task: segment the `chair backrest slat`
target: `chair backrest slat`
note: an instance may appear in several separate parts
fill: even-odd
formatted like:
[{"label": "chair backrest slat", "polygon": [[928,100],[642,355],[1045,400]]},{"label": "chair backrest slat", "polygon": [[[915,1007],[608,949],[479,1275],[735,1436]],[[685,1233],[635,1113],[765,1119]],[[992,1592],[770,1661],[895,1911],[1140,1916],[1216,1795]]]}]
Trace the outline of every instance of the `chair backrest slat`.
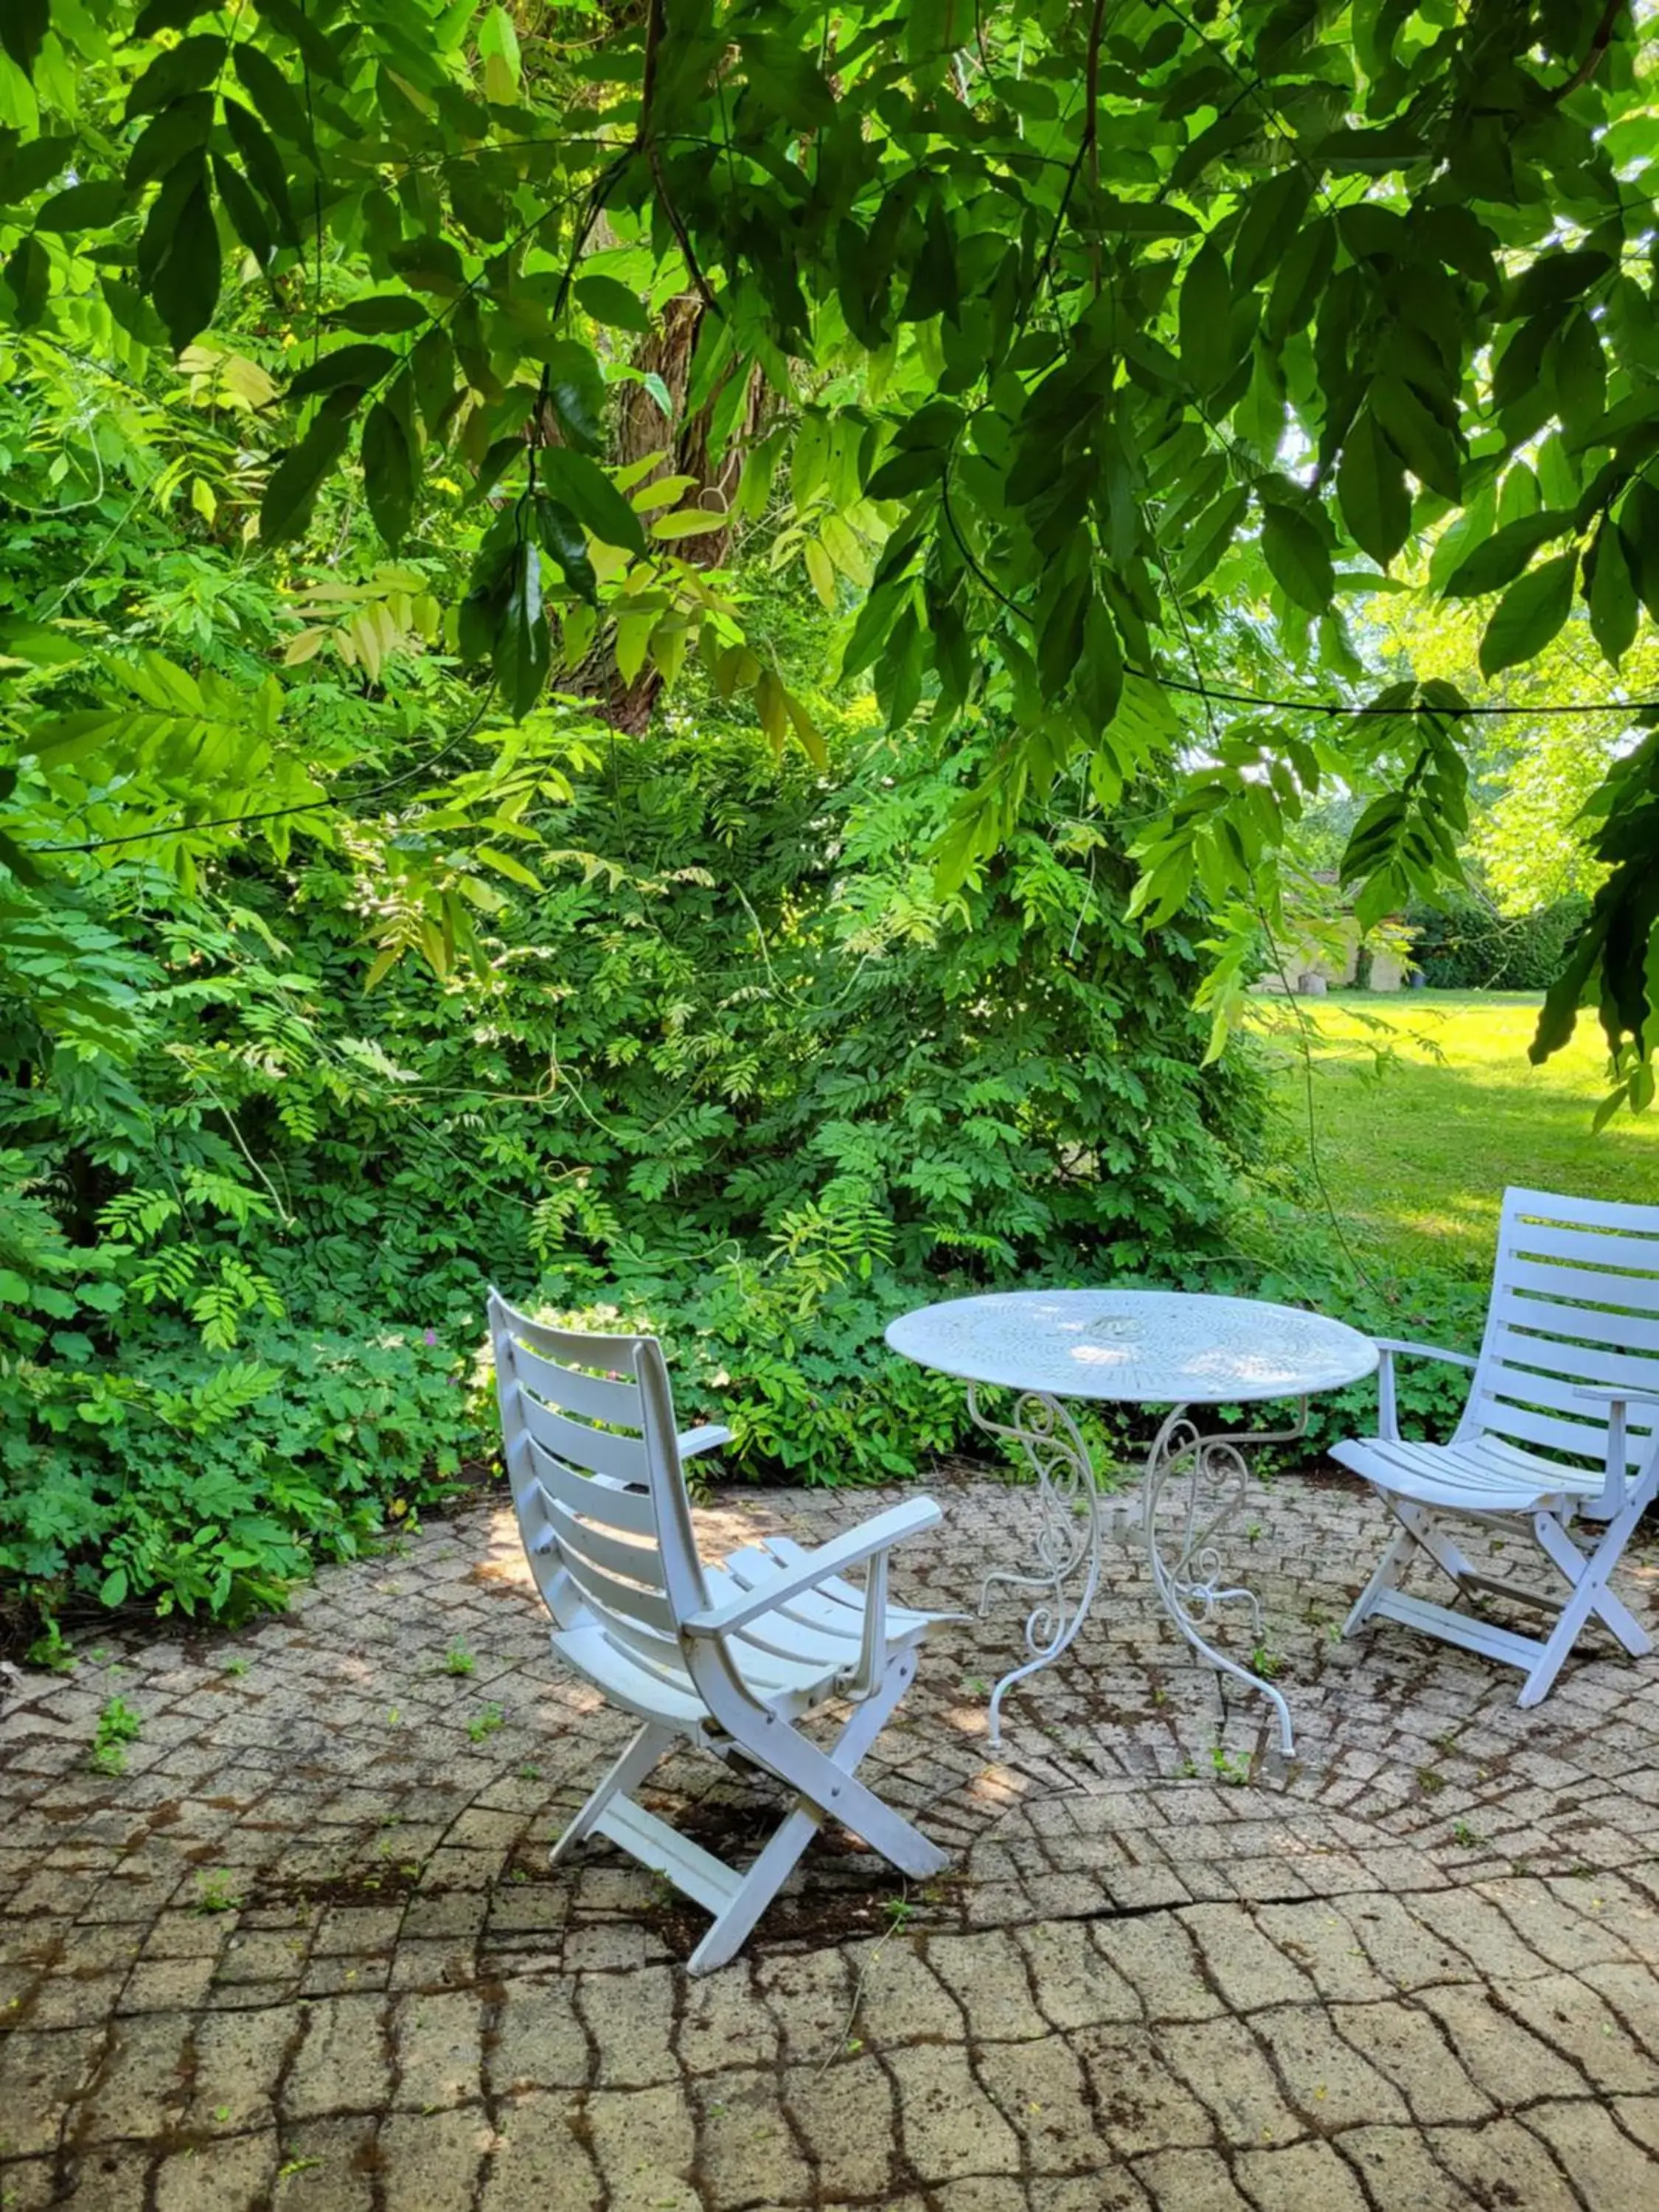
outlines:
[{"label": "chair backrest slat", "polygon": [[653,1589],[610,1573],[590,1557],[587,1550],[561,1541],[559,1545],[560,1560],[572,1581],[597,1613],[627,1622],[641,1623],[672,1638],[678,1635],[678,1622],[674,1609],[659,1586]]},{"label": "chair backrest slat", "polygon": [[[1540,1369],[1531,1364],[1520,1365],[1508,1350],[1502,1357],[1487,1364],[1479,1388],[1484,1395],[1565,1414],[1571,1420],[1606,1425],[1606,1401],[1589,1399],[1582,1395],[1585,1385],[1578,1376],[1553,1368]],[[1651,1425],[1652,1414],[1639,1406],[1631,1408],[1631,1421]]]},{"label": "chair backrest slat", "polygon": [[535,1479],[550,1497],[569,1510],[616,1529],[656,1540],[655,1507],[647,1491],[623,1487],[602,1477],[573,1469],[549,1453],[532,1437],[529,1458]]},{"label": "chair backrest slat", "polygon": [[1594,1382],[1644,1381],[1647,1388],[1659,1388],[1659,1318],[1643,1322],[1638,1317],[1565,1307],[1542,1299],[1522,1299],[1505,1292],[1496,1303],[1495,1320],[1499,1327],[1495,1349],[1504,1360],[1529,1366],[1540,1364],[1540,1352],[1548,1369]]},{"label": "chair backrest slat", "polygon": [[[1459,1436],[1490,1435],[1598,1472],[1605,1468],[1609,1430],[1607,1409],[1577,1395],[1586,1382],[1647,1391],[1659,1380],[1659,1206],[1586,1200],[1516,1188],[1505,1193],[1487,1327],[1474,1385]],[[1654,1449],[1655,1413],[1649,1407],[1631,1407],[1626,1453],[1632,1468],[1645,1465]]]},{"label": "chair backrest slat", "polygon": [[669,1386],[659,1346],[650,1338],[602,1335],[561,1329],[518,1313],[492,1291],[489,1308],[507,1465],[521,1534],[542,1594],[562,1626],[571,1627],[586,1617],[662,1668],[677,1665],[678,1622],[708,1602],[694,1541]]},{"label": "chair backrest slat", "polygon": [[571,1511],[544,1490],[545,1523],[562,1553],[578,1552],[601,1569],[659,1591],[664,1588],[660,1555],[654,1541],[631,1541],[584,1514]]},{"label": "chair backrest slat", "polygon": [[[529,1346],[515,1346],[514,1368],[526,1389],[586,1419],[636,1430],[641,1426],[640,1395],[635,1382],[592,1374],[561,1364]],[[620,1356],[631,1348],[631,1340],[611,1340],[614,1355]]]},{"label": "chair backrest slat", "polygon": [[602,1430],[572,1419],[529,1393],[520,1376],[523,1419],[532,1435],[544,1449],[568,1466],[580,1467],[620,1484],[645,1487],[650,1484],[647,1458],[642,1437]]},{"label": "chair backrest slat", "polygon": [[[1587,1419],[1579,1420],[1482,1392],[1479,1393],[1480,1427],[1485,1434],[1502,1437],[1511,1443],[1544,1449],[1570,1459],[1579,1470],[1592,1467],[1600,1470],[1605,1464],[1607,1427],[1605,1413],[1598,1414],[1594,1407],[1586,1407]],[[1628,1452],[1630,1458],[1646,1457],[1645,1449]]]}]

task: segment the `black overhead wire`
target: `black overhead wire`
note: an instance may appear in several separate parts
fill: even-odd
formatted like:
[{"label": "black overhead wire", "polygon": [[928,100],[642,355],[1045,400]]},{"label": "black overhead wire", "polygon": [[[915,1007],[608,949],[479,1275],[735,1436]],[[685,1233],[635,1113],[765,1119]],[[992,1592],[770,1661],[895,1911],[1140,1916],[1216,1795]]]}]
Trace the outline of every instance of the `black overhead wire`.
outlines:
[{"label": "black overhead wire", "polygon": [[477,731],[490,705],[495,689],[493,682],[471,718],[430,758],[356,793],[333,795],[319,799],[231,817],[161,825],[141,831],[80,842],[35,844],[18,848],[34,854],[84,854],[165,837],[191,836],[212,828],[244,826],[319,811],[339,811],[375,799],[400,785],[430,775],[439,763]]}]

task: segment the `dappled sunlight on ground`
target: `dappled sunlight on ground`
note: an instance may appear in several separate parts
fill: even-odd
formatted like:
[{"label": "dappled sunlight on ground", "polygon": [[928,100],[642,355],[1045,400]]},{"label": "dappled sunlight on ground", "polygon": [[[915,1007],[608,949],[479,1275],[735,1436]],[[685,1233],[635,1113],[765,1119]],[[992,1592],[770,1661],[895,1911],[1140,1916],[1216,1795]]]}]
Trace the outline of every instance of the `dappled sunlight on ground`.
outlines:
[{"label": "dappled sunlight on ground", "polygon": [[[121,1643],[70,1677],[23,1675],[0,1724],[0,2203],[108,2212],[1263,2212],[1263,2208],[1633,2212],[1650,2201],[1659,2093],[1659,1657],[1631,1663],[1592,1634],[1543,1708],[1521,1712],[1513,1675],[1395,1628],[1344,1644],[1338,1626],[1383,1535],[1380,1511],[1347,1480],[1284,1475],[1258,1491],[1249,1561],[1298,1731],[1298,1760],[1278,1764],[1261,1700],[1218,1690],[1156,1610],[1141,1549],[1109,1547],[1098,1605],[1062,1662],[1010,1693],[1001,1755],[986,1753],[985,1689],[1027,1653],[1013,1596],[929,1639],[915,1686],[862,1771],[951,1854],[942,1878],[909,1884],[845,1832],[826,1826],[732,1968],[696,1982],[684,1969],[707,1917],[602,1841],[550,1867],[548,1848],[635,1726],[554,1658],[507,1505],[499,1497],[319,1580],[290,1614],[237,1638]],[[894,1556],[895,1598],[957,1612],[1018,1540],[1030,1492],[938,1475],[944,1525]],[[740,1864],[766,1839],[786,1801],[763,1777],[677,1751],[640,1794],[706,1851]],[[776,1528],[821,1542],[894,1496],[723,1490],[696,1515],[710,1558]],[[123,1775],[91,1773],[86,1753],[103,1700],[117,1692],[142,1720]],[[1659,1565],[1650,1541],[1620,1571],[1623,1594],[1649,1621],[1659,1609]]]}]

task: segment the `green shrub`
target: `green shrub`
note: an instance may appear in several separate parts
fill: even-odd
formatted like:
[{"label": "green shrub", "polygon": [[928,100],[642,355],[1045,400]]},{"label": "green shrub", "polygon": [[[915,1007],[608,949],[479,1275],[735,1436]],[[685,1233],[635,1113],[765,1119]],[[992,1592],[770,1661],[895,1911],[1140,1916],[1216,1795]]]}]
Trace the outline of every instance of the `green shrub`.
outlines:
[{"label": "green shrub", "polygon": [[282,1602],[288,1585],[322,1559],[349,1558],[389,1518],[394,1524],[445,1495],[465,1459],[489,1448],[471,1388],[471,1346],[418,1328],[356,1337],[268,1328],[253,1332],[241,1357],[215,1357],[176,1323],[162,1327],[115,1359],[76,1364],[60,1359],[23,1366],[0,1393],[0,1582],[19,1588],[42,1614],[140,1602],[157,1612],[238,1617]]},{"label": "green shrub", "polygon": [[1522,916],[1505,918],[1483,900],[1468,899],[1413,909],[1407,918],[1413,935],[1413,957],[1430,988],[1453,989],[1546,990],[1560,975],[1568,945],[1589,914],[1589,900],[1575,894]]},{"label": "green shrub", "polygon": [[1145,937],[1123,920],[1130,873],[1113,825],[1081,787],[1057,792],[959,896],[935,895],[931,848],[939,823],[978,765],[970,749],[944,765],[825,710],[837,773],[778,763],[760,732],[714,714],[593,750],[591,723],[572,719],[566,766],[537,805],[540,882],[508,887],[488,915],[487,968],[434,979],[408,962],[363,994],[359,908],[368,893],[350,854],[316,851],[290,873],[243,860],[187,890],[153,878],[137,904],[100,878],[91,905],[151,976],[130,1060],[40,1055],[0,1101],[10,1197],[0,1208],[7,1375],[0,1377],[0,1579],[47,1617],[98,1602],[235,1615],[280,1598],[319,1559],[343,1557],[493,1447],[494,1412],[473,1386],[485,1288],[665,1335],[685,1410],[730,1425],[729,1470],[828,1485],[902,1476],[968,1437],[959,1389],[887,1354],[881,1331],[908,1305],[995,1283],[1109,1278],[1216,1245],[1263,1117],[1263,1089],[1247,1051],[1203,1069],[1204,1028],[1189,1009],[1198,955],[1178,928]]}]

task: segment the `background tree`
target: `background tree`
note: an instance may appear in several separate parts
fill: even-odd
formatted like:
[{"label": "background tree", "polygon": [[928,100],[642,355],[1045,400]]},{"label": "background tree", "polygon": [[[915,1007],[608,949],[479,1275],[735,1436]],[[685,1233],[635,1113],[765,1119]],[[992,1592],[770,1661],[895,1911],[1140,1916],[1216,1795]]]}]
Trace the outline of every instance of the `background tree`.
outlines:
[{"label": "background tree", "polygon": [[[693,644],[757,696],[777,738],[805,720],[672,546],[718,520],[697,507],[640,519],[599,467],[605,371],[635,374],[592,326],[640,336],[690,293],[702,307],[684,398],[716,470],[754,436],[753,375],[800,413],[792,447],[813,569],[872,577],[845,653],[848,677],[869,667],[896,727],[925,699],[942,728],[1003,711],[1012,726],[945,840],[946,879],[959,880],[1006,835],[1024,796],[1080,750],[1103,792],[1191,744],[1194,696],[1207,760],[1146,854],[1145,910],[1173,913],[1194,880],[1272,912],[1287,819],[1345,772],[1388,780],[1345,856],[1364,910],[1387,911],[1450,870],[1468,760],[1464,695],[1401,678],[1312,750],[1213,698],[1205,667],[1212,611],[1253,574],[1292,665],[1334,665],[1328,705],[1353,681],[1335,612],[1344,597],[1437,532],[1457,543],[1445,589],[1487,601],[1480,662],[1487,682],[1542,652],[1580,601],[1607,662],[1620,665],[1655,591],[1659,350],[1646,264],[1653,210],[1648,27],[1613,0],[1243,4],[1189,12],[1173,0],[807,7],[781,0],[660,0],[609,16],[418,0],[263,0],[245,10],[169,0],[19,0],[5,15],[5,289],[15,325],[101,357],[193,344],[252,286],[291,337],[288,434],[260,503],[262,544],[303,540],[325,479],[354,465],[387,546],[403,546],[453,468],[497,507],[458,613],[458,639],[521,714],[542,694],[555,654],[583,660],[603,618],[628,682],[652,659],[668,677]],[[1655,748],[1644,743],[1602,792],[1607,881],[1540,1034],[1544,1050],[1595,1000],[1633,1097],[1650,1085],[1645,954],[1659,889],[1651,865]]]}]

